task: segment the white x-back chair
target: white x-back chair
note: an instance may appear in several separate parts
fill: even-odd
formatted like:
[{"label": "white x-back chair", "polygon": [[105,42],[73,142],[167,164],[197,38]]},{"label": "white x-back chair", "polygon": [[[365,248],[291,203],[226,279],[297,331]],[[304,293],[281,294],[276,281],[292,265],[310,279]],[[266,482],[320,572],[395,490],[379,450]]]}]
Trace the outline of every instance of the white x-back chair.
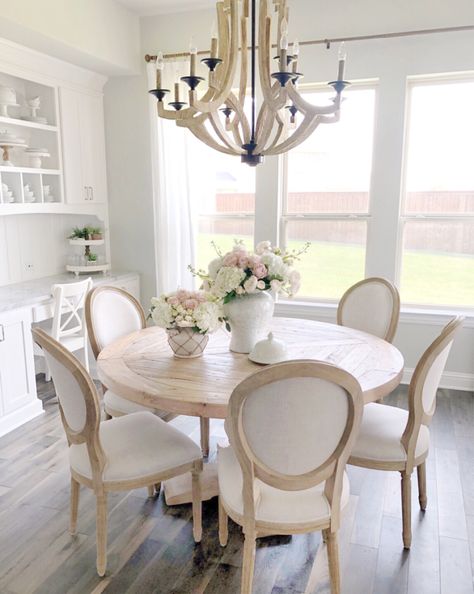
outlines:
[{"label": "white x-back chair", "polygon": [[411,473],[417,468],[420,507],[424,511],[427,505],[426,482],[426,461],[429,451],[430,440],[429,425],[435,412],[437,391],[446,362],[456,334],[462,325],[463,317],[456,317],[449,323],[423,354],[416,367],[410,383],[408,395],[409,411],[377,403],[370,403],[365,405],[359,434],[350,456],[349,464],[377,470],[399,471],[401,475],[403,532],[404,548],[410,549],[412,537],[411,528]]},{"label": "white x-back chair", "polygon": [[155,415],[148,412],[140,412],[101,422],[99,398],[94,383],[85,369],[75,357],[42,329],[33,329],[34,340],[43,350],[49,366],[60,405],[61,417],[68,441],[71,476],[71,506],[70,531],[73,535],[76,530],[80,484],[94,490],[96,501],[97,570],[100,576],[104,576],[107,559],[107,496],[109,492],[147,487],[168,479],[188,472],[192,472],[193,532],[195,541],[199,542],[201,538],[201,498],[200,475],[202,468],[202,457],[200,449],[191,439]]},{"label": "white x-back chair", "polygon": [[391,343],[397,330],[400,308],[400,298],[397,288],[389,281],[383,278],[373,277],[362,280],[350,287],[344,294],[339,303],[337,313],[337,324],[364,331],[381,338]]},{"label": "white x-back chair", "polygon": [[[83,359],[86,370],[89,370],[88,352],[88,342],[87,329],[84,317],[84,305],[86,296],[92,287],[92,279],[88,278],[85,280],[77,282],[53,285],[52,289],[52,293],[54,301],[53,308],[53,319],[51,328],[49,334],[71,352],[83,350]],[[46,381],[51,381],[51,376],[46,360],[45,362],[45,377]],[[39,356],[43,356],[41,349],[35,349],[35,355]]]},{"label": "white x-back chair", "polygon": [[340,511],[349,499],[349,483],[345,470],[345,464],[355,440],[361,417],[363,403],[360,385],[354,377],[344,370],[323,362],[300,360],[270,366],[254,374],[240,383],[231,395],[226,423],[230,444],[229,448],[218,448],[219,501],[219,537],[222,547],[227,543],[228,533],[227,526],[228,516],[243,527],[245,537],[241,593],[251,594],[255,557],[256,537],[272,534],[294,534],[322,530],[327,545],[332,594],[340,593],[339,561],[337,537],[340,521]]}]

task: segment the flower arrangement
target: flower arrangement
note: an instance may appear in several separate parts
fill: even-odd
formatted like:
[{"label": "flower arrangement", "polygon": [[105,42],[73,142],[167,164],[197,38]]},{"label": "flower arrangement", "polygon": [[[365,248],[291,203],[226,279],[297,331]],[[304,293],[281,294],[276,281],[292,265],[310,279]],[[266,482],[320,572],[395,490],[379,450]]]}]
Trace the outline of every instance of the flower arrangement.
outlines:
[{"label": "flower arrangement", "polygon": [[301,250],[283,251],[279,248],[271,245],[269,241],[260,242],[256,247],[255,252],[248,252],[242,242],[235,239],[235,244],[233,250],[223,254],[213,242],[218,257],[210,262],[207,271],[189,268],[192,273],[203,281],[202,288],[217,299],[221,299],[224,305],[238,296],[242,295],[271,290],[276,294],[284,293],[290,297],[297,293],[300,287],[300,274],[293,266],[300,256],[308,250],[310,244],[306,243]]},{"label": "flower arrangement", "polygon": [[203,291],[195,291],[179,290],[171,293],[162,295],[158,298],[152,298],[151,303],[150,315],[157,326],[167,329],[191,328],[196,332],[202,334],[215,331],[221,323],[222,313],[221,307],[217,300],[210,294]]}]

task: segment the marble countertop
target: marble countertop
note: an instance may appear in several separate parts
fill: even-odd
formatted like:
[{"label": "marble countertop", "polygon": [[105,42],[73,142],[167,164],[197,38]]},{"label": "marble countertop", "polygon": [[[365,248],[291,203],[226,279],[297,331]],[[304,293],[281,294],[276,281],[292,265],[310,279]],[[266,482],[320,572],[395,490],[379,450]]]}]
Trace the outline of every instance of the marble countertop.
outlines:
[{"label": "marble countertop", "polygon": [[[75,282],[86,279],[88,275],[82,275],[77,277],[71,273],[66,272],[57,275],[40,278],[0,287],[0,312],[3,312],[39,304],[52,300],[51,289],[54,284]],[[133,279],[137,277],[137,273],[117,270],[112,270],[105,274],[91,274],[94,286],[100,285],[127,279]]]}]

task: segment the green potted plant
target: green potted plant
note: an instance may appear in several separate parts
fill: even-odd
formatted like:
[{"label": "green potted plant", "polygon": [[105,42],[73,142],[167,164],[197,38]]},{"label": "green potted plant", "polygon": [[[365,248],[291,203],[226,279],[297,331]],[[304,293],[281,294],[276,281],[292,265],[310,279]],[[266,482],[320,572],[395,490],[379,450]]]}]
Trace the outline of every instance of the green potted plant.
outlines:
[{"label": "green potted plant", "polygon": [[89,263],[92,265],[97,263],[97,258],[98,258],[97,254],[90,252],[87,256],[88,260],[88,264]]},{"label": "green potted plant", "polygon": [[91,240],[102,240],[103,238],[103,234],[101,228],[97,227],[90,227],[88,228],[89,232],[89,236]]}]

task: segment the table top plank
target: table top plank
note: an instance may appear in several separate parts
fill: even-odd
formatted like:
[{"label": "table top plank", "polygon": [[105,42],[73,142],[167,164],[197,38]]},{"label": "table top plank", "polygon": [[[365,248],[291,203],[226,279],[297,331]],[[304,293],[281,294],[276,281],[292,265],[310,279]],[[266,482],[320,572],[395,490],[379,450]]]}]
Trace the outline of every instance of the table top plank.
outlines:
[{"label": "table top plank", "polygon": [[[238,383],[263,367],[250,361],[247,355],[229,352],[229,335],[222,329],[212,335],[202,357],[192,359],[175,358],[168,344],[166,332],[154,326],[133,333],[116,341],[101,352],[98,359],[98,373],[103,384],[121,396],[135,402],[176,413],[217,418],[225,418],[228,400],[232,391]],[[394,346],[378,338],[359,331],[338,325],[293,318],[274,318],[272,330],[275,336],[286,343],[290,359],[313,359],[326,361],[339,366],[353,374],[361,384],[365,402],[374,401],[388,394],[400,383],[404,363],[402,355]]]}]

